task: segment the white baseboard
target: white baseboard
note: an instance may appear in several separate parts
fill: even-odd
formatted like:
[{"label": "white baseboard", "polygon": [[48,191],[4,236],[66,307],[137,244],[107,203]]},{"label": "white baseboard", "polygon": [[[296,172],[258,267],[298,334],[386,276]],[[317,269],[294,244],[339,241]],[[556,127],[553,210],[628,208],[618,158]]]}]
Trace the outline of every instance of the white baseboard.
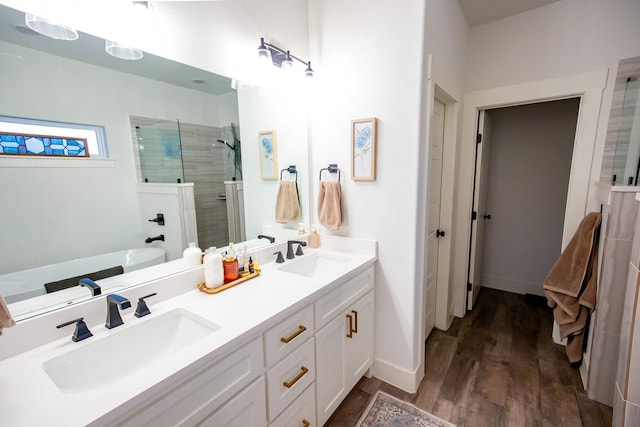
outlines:
[{"label": "white baseboard", "polygon": [[375,359],[373,367],[373,376],[398,388],[399,388],[408,393],[415,393],[424,375],[424,370],[421,364],[414,371],[408,371],[381,359]]},{"label": "white baseboard", "polygon": [[524,295],[525,294],[530,294],[544,296],[544,292],[542,287],[542,283],[538,283],[528,282],[516,279],[487,275],[483,275],[482,280],[482,286],[493,289],[501,290]]}]

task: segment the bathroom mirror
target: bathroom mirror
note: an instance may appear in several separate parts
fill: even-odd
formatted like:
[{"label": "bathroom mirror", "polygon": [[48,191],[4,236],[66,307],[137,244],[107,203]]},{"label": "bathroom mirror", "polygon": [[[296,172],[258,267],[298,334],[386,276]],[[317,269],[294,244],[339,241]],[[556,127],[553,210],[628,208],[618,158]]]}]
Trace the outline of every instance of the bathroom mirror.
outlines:
[{"label": "bathroom mirror", "polygon": [[[243,149],[255,154],[243,156],[245,194],[271,195],[274,201],[278,183],[261,181],[258,166],[249,164],[258,156],[256,128],[275,129],[297,143],[294,149],[288,151],[285,144],[279,145],[281,166],[295,163],[300,171],[308,171],[306,122],[285,117],[266,122],[260,111],[267,109],[275,116],[282,110],[268,106],[272,99],[254,90],[241,95],[244,113],[238,113],[238,93],[229,87],[232,79],[146,53],[143,61],[122,61],[104,54],[104,40],[83,34],[73,42],[51,40],[14,27],[23,22],[23,13],[0,5],[0,65],[3,75],[0,81],[0,115],[103,126],[107,135],[109,159],[17,159],[0,155],[0,179],[3,184],[2,196],[4,205],[0,217],[5,229],[0,247],[1,274],[86,256],[145,246],[144,224],[152,218],[142,217],[136,190],[137,176],[129,122],[131,115],[222,127],[232,122],[239,123]],[[257,231],[274,222],[274,213],[257,199],[245,203],[250,214],[246,216],[247,238],[257,236]],[[301,178],[299,185],[301,198],[308,199],[308,182]],[[89,53],[80,51],[82,41],[94,43],[94,49]],[[48,54],[35,49],[38,42],[49,43]],[[61,62],[75,63],[72,71],[62,71]],[[17,48],[17,39],[22,39],[21,44],[33,43],[28,49]],[[263,104],[254,110],[253,101]],[[288,121],[294,122],[289,130],[285,127]],[[108,70],[101,62],[112,64]],[[65,60],[58,57],[67,51]]]}]

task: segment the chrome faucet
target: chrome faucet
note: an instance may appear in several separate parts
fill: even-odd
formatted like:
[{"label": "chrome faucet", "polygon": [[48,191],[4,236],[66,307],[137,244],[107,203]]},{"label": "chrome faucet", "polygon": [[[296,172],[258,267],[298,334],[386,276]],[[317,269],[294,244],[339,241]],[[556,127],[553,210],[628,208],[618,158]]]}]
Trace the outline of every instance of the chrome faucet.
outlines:
[{"label": "chrome faucet", "polygon": [[295,258],[295,257],[292,246],[294,244],[299,244],[297,256],[298,255],[303,255],[302,251],[300,246],[305,246],[308,244],[307,243],[303,241],[299,241],[291,240],[287,242],[287,253],[286,257],[287,259],[291,259]]},{"label": "chrome faucet", "polygon": [[110,294],[106,296],[107,306],[107,315],[105,325],[105,327],[109,329],[114,328],[124,323],[122,319],[119,311],[119,307],[123,309],[130,308],[131,304],[129,300],[116,294]]},{"label": "chrome faucet", "polygon": [[84,278],[80,279],[79,284],[88,288],[91,290],[93,296],[101,295],[101,289],[99,285],[95,282],[89,278]]}]

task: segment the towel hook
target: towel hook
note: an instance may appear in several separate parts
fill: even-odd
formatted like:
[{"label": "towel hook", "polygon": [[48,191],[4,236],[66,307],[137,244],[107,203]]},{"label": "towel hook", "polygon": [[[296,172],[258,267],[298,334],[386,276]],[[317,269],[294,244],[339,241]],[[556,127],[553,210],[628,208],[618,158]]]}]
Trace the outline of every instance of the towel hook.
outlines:
[{"label": "towel hook", "polygon": [[329,164],[328,168],[323,168],[320,170],[319,177],[320,182],[322,179],[322,172],[326,170],[330,173],[338,173],[338,182],[340,181],[341,177],[341,172],[337,164]]},{"label": "towel hook", "polygon": [[280,171],[280,180],[282,180],[282,174],[285,170],[286,171],[290,174],[295,174],[295,181],[297,184],[297,169],[295,165],[290,165],[289,167],[285,168]]}]

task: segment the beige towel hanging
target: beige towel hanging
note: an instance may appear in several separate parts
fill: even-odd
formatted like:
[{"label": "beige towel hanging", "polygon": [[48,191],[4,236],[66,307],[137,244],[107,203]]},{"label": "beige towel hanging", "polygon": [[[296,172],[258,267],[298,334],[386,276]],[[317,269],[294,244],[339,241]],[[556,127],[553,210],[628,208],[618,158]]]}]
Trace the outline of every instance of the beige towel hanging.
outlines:
[{"label": "beige towel hanging", "polygon": [[296,222],[300,220],[301,214],[296,181],[280,181],[278,189],[275,210],[276,222],[279,223]]},{"label": "beige towel hanging", "polygon": [[585,335],[584,331],[590,314],[595,308],[597,292],[597,276],[599,232],[602,216],[599,212],[591,212],[582,221],[571,240],[554,265],[544,281],[543,287],[549,306],[554,308],[554,319],[559,326],[561,338],[567,339],[566,354],[571,363],[579,362],[582,358]]},{"label": "beige towel hanging", "polygon": [[2,335],[2,329],[12,327],[16,324],[12,317],[3,297],[0,294],[0,335]]},{"label": "beige towel hanging", "polygon": [[336,230],[342,225],[341,189],[340,181],[320,181],[317,212],[319,222],[324,226]]}]

